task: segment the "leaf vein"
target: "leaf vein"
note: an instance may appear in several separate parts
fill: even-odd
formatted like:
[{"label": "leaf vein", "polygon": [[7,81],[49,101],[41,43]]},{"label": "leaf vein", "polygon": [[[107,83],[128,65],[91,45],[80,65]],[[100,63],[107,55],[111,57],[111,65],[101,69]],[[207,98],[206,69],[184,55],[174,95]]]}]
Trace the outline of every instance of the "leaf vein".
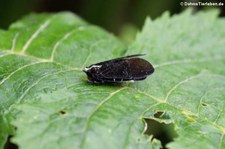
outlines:
[{"label": "leaf vein", "polygon": [[154,65],[154,68],[164,67],[165,66],[177,64],[190,63],[201,63],[213,61],[221,61],[225,60],[225,58],[223,57],[216,57],[212,58],[208,58],[196,59],[187,59],[183,60],[171,61],[160,64],[158,64]]},{"label": "leaf vein", "polygon": [[31,63],[23,66],[17,69],[11,73],[0,82],[0,86],[6,81],[9,79],[11,78],[9,77],[11,77],[16,73],[30,66],[31,66],[42,63],[48,63],[46,62],[38,62],[40,61],[32,63]]},{"label": "leaf vein", "polygon": [[201,96],[198,106],[197,111],[197,115],[200,116],[200,110],[203,98],[207,95],[207,92],[206,92]]},{"label": "leaf vein", "polygon": [[[129,134],[130,136],[131,131],[130,131],[133,126],[135,123],[136,122],[141,120],[139,119],[137,119],[133,121],[129,127],[128,132],[126,134],[125,140],[123,144],[123,147],[121,148],[126,148],[126,145],[129,143],[127,143],[129,139]],[[148,111],[147,109],[151,109],[153,107],[161,103],[156,103],[154,104],[153,104],[145,110],[144,111],[143,113],[142,111],[141,118],[142,119],[143,119],[142,115],[143,117],[144,113]],[[142,134],[143,136],[144,134],[147,129],[147,123],[144,121],[145,126],[144,127]]]},{"label": "leaf vein", "polygon": [[[52,62],[48,59],[44,59],[36,57],[31,55],[19,53],[14,51],[12,52],[8,50],[3,53],[15,54],[16,55],[23,56],[33,59],[43,62]],[[60,65],[67,68],[75,70],[79,70],[82,71],[82,68],[76,67],[71,67],[67,65],[66,65],[55,61],[51,63],[56,63],[54,64]]]},{"label": "leaf vein", "polygon": [[88,55],[85,60],[82,66],[82,68],[83,70],[85,66],[90,57],[91,57],[92,49],[94,46],[104,41],[106,41],[105,38],[104,40],[100,40],[91,45],[88,49],[89,51]]},{"label": "leaf vein", "polygon": [[76,29],[71,31],[70,31],[67,33],[57,42],[56,43],[53,47],[52,53],[51,54],[50,61],[54,61],[54,56],[57,49],[59,45],[71,35],[78,29]]},{"label": "leaf vein", "polygon": [[220,142],[219,145],[219,149],[222,149],[222,145],[225,133],[224,135],[224,132],[221,136]]},{"label": "leaf vein", "polygon": [[224,105],[223,107],[218,114],[213,122],[214,123],[216,124],[221,115],[224,110]]},{"label": "leaf vein", "polygon": [[123,87],[119,89],[109,94],[110,95],[101,101],[103,102],[99,102],[101,103],[95,108],[91,114],[87,119],[87,120],[86,124],[84,128],[83,135],[83,136],[81,140],[80,147],[81,149],[83,145],[84,145],[85,137],[87,131],[90,123],[90,120],[94,115],[100,108],[100,107],[112,98],[113,96],[117,94],[121,91],[125,89],[127,89],[127,87]]},{"label": "leaf vein", "polygon": [[39,34],[41,32],[49,25],[50,21],[50,20],[51,19],[47,20],[42,24],[40,26],[31,36],[27,41],[23,47],[21,53],[25,53],[27,49],[32,42]]},{"label": "leaf vein", "polygon": [[0,54],[0,58],[4,58],[3,57],[12,55],[14,54],[9,53],[5,53],[1,55]]},{"label": "leaf vein", "polygon": [[20,32],[17,32],[14,37],[12,41],[12,44],[11,51],[14,51],[17,39],[18,35],[19,37]]},{"label": "leaf vein", "polygon": [[176,90],[176,88],[185,83],[200,76],[199,74],[195,75],[194,75],[187,78],[179,82],[172,87],[168,92],[165,98],[165,101],[166,103],[169,97],[172,93],[172,92]]},{"label": "leaf vein", "polygon": [[[161,101],[157,101],[160,103],[164,103],[167,104],[172,107],[180,111],[182,112],[180,113],[184,113],[182,114],[189,116],[187,115],[191,115],[198,116],[196,114],[190,111],[183,108],[183,109],[180,108],[175,105],[173,105],[167,102],[163,101],[159,100]],[[207,118],[206,119],[207,121],[216,128],[220,130],[221,132],[225,134],[225,127],[217,124],[218,123],[215,123],[211,121]],[[148,93],[142,92],[139,93],[145,93],[143,94],[148,95]],[[152,97],[155,97],[151,95],[148,97],[150,97],[153,99],[155,98],[153,98]],[[157,98],[155,96],[156,100]]]},{"label": "leaf vein", "polygon": [[[19,98],[16,103],[17,104],[21,102],[26,95],[31,89],[37,85],[38,85],[38,83],[44,79],[45,79],[51,76],[66,72],[73,71],[75,70],[60,70],[62,71],[55,72],[51,74],[46,75],[42,77],[36,81],[32,84],[31,83],[30,87],[27,88],[24,92]],[[9,108],[9,112],[11,107],[11,105]]]},{"label": "leaf vein", "polygon": [[136,90],[136,91],[149,97],[160,103],[163,103],[165,101],[163,100],[158,98],[148,93],[142,91],[137,88],[130,88],[135,90]]}]

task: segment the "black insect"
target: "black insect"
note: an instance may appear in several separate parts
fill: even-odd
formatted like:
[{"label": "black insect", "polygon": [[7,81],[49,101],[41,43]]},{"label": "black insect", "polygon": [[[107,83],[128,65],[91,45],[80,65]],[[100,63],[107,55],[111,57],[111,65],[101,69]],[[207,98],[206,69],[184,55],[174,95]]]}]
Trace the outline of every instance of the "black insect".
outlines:
[{"label": "black insect", "polygon": [[139,58],[136,57],[141,56],[145,55],[143,54],[135,54],[137,55],[132,55],[124,57],[122,57],[106,61],[91,65],[83,70],[87,75],[88,79],[88,81],[96,84],[111,83],[117,82],[132,81],[136,81],[143,80],[148,76],[154,72],[154,69],[152,65],[147,61],[143,59]]}]

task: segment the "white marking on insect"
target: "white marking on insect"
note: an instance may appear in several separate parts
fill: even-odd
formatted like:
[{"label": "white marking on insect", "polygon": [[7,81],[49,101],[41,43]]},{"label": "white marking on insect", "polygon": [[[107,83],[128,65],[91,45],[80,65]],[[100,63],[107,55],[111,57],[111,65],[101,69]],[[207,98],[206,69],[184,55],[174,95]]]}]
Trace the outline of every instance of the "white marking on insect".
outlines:
[{"label": "white marking on insect", "polygon": [[89,68],[91,69],[92,68],[101,68],[103,66],[101,65],[93,65]]},{"label": "white marking on insect", "polygon": [[91,65],[93,66],[84,68],[85,73],[86,72],[91,69],[94,68],[101,68],[103,66],[101,65]]}]

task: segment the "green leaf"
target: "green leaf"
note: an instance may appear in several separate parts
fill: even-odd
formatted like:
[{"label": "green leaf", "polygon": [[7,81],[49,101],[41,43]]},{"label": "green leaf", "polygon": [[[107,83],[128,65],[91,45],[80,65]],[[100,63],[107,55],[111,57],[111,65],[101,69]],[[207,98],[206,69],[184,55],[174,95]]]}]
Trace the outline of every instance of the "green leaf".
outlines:
[{"label": "green leaf", "polygon": [[163,111],[169,114],[171,119],[175,125],[176,131],[179,137],[167,146],[171,148],[225,148],[225,142],[224,136],[225,132],[225,114],[224,110],[225,106],[225,50],[225,31],[222,26],[224,26],[225,22],[224,18],[218,19],[217,17],[218,11],[199,12],[198,14],[192,15],[190,9],[182,14],[171,17],[166,13],[160,18],[154,21],[147,19],[142,32],[137,35],[136,41],[128,52],[128,54],[139,53],[147,53],[146,59],[152,61],[156,70],[153,76],[144,82],[136,83],[132,86],[144,94],[157,101],[157,103],[147,109],[143,116],[147,118],[151,116],[152,111]]},{"label": "green leaf", "polygon": [[[3,147],[8,136],[13,135],[12,141],[21,148],[35,149],[44,148],[143,148],[160,148],[161,142],[145,134],[145,124],[144,119],[153,119],[160,122],[173,123],[178,137],[166,146],[170,148],[225,148],[225,142],[225,114],[224,110],[225,102],[225,52],[224,48],[225,42],[224,18],[217,18],[218,11],[210,11],[193,14],[188,10],[181,14],[171,17],[166,13],[161,17],[154,21],[147,19],[143,29],[129,49],[112,35],[95,26],[88,24],[73,14],[66,12],[55,14],[32,14],[11,25],[8,31],[0,30],[0,135],[0,147]],[[125,52],[129,54],[145,53],[144,58],[152,62],[155,68],[155,73],[144,81],[127,84],[108,86],[110,85],[94,85],[86,82],[86,75],[81,71],[85,66],[116,57],[123,56]],[[157,118],[153,115],[158,112],[163,112],[167,117]]]}]

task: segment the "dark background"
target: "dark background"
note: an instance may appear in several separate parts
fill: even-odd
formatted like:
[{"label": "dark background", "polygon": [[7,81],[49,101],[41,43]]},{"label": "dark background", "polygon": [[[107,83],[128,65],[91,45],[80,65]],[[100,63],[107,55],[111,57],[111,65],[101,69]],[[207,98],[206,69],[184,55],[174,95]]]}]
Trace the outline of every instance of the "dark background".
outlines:
[{"label": "dark background", "polygon": [[[168,11],[172,14],[178,13],[187,8],[188,7],[183,6],[179,6],[181,1],[177,0],[168,0],[164,1],[156,0],[0,0],[0,28],[6,29],[11,23],[19,19],[23,16],[32,12],[52,12],[67,11],[71,11],[77,14],[90,23],[95,24],[104,28],[109,31],[113,32],[117,34],[128,24],[137,27],[137,29],[141,29],[142,26],[146,17],[149,16],[153,19],[161,15],[164,11]],[[217,8],[221,9],[221,16],[224,16],[225,12],[225,6],[217,7]],[[196,10],[203,9],[209,9],[214,7],[211,6],[209,7],[192,7]],[[221,0],[209,0],[207,1],[201,1],[204,2],[224,2]],[[199,2],[194,0],[184,0],[188,2],[192,1]]]}]

